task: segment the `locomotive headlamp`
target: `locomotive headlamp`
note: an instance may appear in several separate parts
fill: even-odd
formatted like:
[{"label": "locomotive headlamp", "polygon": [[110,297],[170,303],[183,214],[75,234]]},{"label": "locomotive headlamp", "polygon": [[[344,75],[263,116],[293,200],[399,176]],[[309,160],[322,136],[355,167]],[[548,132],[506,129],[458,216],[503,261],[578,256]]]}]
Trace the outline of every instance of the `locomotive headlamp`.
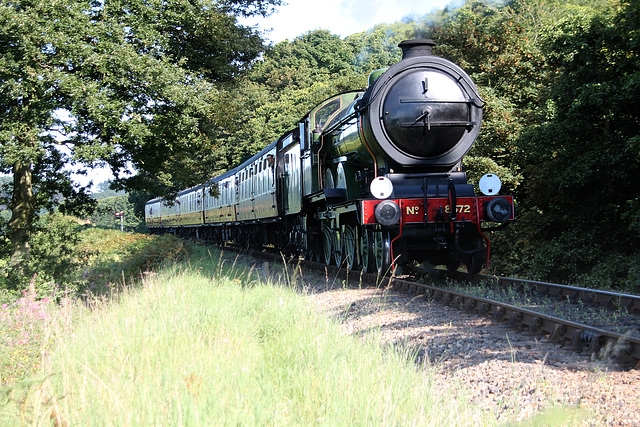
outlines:
[{"label": "locomotive headlamp", "polygon": [[512,211],[510,202],[506,199],[501,197],[496,198],[492,199],[485,204],[485,218],[493,222],[502,223],[506,222],[511,217]]},{"label": "locomotive headlamp", "polygon": [[501,188],[501,180],[497,175],[493,174],[486,174],[481,177],[479,182],[479,186],[480,190],[484,195],[488,196],[498,194]]},{"label": "locomotive headlamp", "polygon": [[389,200],[385,200],[378,204],[375,208],[375,217],[377,221],[381,224],[385,226],[389,226],[393,225],[398,224],[401,214],[400,208],[396,202]]},{"label": "locomotive headlamp", "polygon": [[370,187],[371,194],[378,199],[386,199],[392,194],[393,190],[393,186],[392,181],[385,177],[377,177],[371,182]]}]

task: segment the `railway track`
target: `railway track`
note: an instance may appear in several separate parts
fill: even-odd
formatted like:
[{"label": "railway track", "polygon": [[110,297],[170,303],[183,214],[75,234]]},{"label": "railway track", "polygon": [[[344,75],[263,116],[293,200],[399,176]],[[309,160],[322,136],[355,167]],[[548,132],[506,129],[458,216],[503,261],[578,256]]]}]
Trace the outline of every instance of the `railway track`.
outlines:
[{"label": "railway track", "polygon": [[[464,273],[447,274],[457,280],[472,283],[484,283],[491,282],[494,286],[505,287],[515,287],[523,291],[529,290],[534,292],[538,295],[576,303],[580,302],[586,306],[593,307],[599,307],[610,310],[617,311],[622,311],[632,314],[640,314],[640,296],[588,288],[578,287],[545,282],[494,276],[481,275],[479,274],[472,277]],[[443,277],[444,271],[438,270],[434,270],[430,275],[436,277],[438,276]]]},{"label": "railway track", "polygon": [[[568,318],[550,315],[541,311],[492,299],[431,285],[419,284],[394,278],[391,282],[394,286],[405,288],[415,292],[423,291],[434,299],[448,305],[489,317],[496,321],[508,322],[510,326],[519,328],[532,335],[545,335],[547,341],[555,342],[571,348],[581,353],[590,355],[594,359],[605,360],[612,368],[627,369],[635,367],[640,359],[640,336],[637,322],[634,329],[621,333],[610,329],[616,325],[607,328],[595,326],[591,323],[577,322]],[[536,287],[544,292],[548,289],[561,289],[562,294],[566,292],[574,299],[576,294],[585,296],[585,301],[599,301],[603,308],[612,305],[609,298],[618,301],[632,300],[636,308],[640,297],[593,290],[586,292],[580,288],[572,289],[566,286],[549,284],[539,284],[531,282],[525,285]],[[498,281],[504,283],[513,281],[512,278]]]},{"label": "railway track", "polygon": [[[428,298],[449,306],[505,323],[530,335],[543,336],[545,341],[558,343],[606,364],[609,369],[620,370],[638,368],[640,364],[640,296],[527,280],[477,275],[472,277],[464,273],[451,274],[443,270],[434,270],[427,273],[428,282],[411,277],[382,277],[360,271],[348,271],[343,268],[307,261],[292,259],[290,263],[297,263],[301,266],[323,272],[330,277],[370,286],[391,287]],[[590,309],[596,307],[601,311],[623,313],[626,320],[623,326],[615,324],[615,320],[606,325],[601,322],[577,321],[562,315],[552,315],[537,309],[479,295],[460,291],[458,286],[452,286],[452,280],[457,283],[482,284],[500,288],[510,287],[517,293],[521,292],[565,304]],[[282,256],[261,252],[251,254],[282,262]],[[612,319],[620,319],[620,315],[613,315]],[[536,304],[542,306],[545,302]]]}]

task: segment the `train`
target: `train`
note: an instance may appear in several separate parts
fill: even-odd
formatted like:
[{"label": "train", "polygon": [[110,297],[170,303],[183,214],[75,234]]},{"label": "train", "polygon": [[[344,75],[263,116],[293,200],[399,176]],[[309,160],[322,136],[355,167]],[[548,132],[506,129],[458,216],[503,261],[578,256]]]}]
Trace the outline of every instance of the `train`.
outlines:
[{"label": "train", "polygon": [[503,227],[515,220],[514,196],[500,195],[501,181],[495,174],[487,174],[478,182],[482,194],[477,195],[462,166],[462,159],[472,146],[479,133],[485,104],[468,74],[452,61],[432,55],[433,41],[427,38],[401,41],[402,59],[391,67],[371,73],[367,89],[341,93],[327,99],[308,112],[293,128],[237,167],[202,184],[179,192],[173,201],[158,196],[145,204],[145,222],[151,233],[170,233],[220,244],[231,243],[256,249],[268,246],[315,261],[380,274],[424,263],[453,270],[463,266],[474,275],[489,263],[490,247],[487,231]]}]

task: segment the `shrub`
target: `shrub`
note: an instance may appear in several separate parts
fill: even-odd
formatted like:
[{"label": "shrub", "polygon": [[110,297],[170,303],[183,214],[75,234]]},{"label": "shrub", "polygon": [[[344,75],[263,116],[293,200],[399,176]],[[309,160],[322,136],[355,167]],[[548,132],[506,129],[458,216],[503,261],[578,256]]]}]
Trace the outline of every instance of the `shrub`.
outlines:
[{"label": "shrub", "polygon": [[[11,384],[26,378],[37,370],[53,339],[51,333],[54,320],[50,314],[57,306],[53,303],[65,294],[69,297],[65,303],[80,296],[86,299],[92,296],[103,296],[125,283],[130,284],[142,273],[181,259],[189,253],[190,247],[182,240],[173,236],[154,236],[123,233],[113,230],[87,229],[78,234],[78,224],[58,215],[47,219],[50,228],[41,228],[34,240],[37,244],[29,271],[35,271],[27,290],[20,292],[16,290],[1,290],[2,306],[0,313],[0,385]],[[60,260],[60,264],[55,263],[56,258]],[[22,283],[28,283],[25,276]]]},{"label": "shrub", "polygon": [[135,277],[139,277],[144,272],[156,269],[164,264],[183,259],[191,250],[190,245],[183,240],[172,235],[156,236],[137,234],[128,234],[117,231],[93,229],[89,231],[80,249],[84,253],[89,257],[90,261],[80,273],[80,287],[76,292],[81,295],[99,295],[109,293],[116,287],[132,282]]},{"label": "shrub", "polygon": [[51,318],[50,312],[51,306],[49,297],[37,300],[34,291],[23,291],[23,297],[11,304],[3,304],[0,310],[0,386],[10,384],[27,377],[37,370],[45,353],[47,348],[52,341],[48,326]]},{"label": "shrub", "polygon": [[34,225],[30,243],[31,248],[28,266],[23,275],[9,274],[8,267],[8,253],[5,254],[0,264],[0,301],[5,302],[13,301],[20,297],[20,291],[26,287],[31,281],[37,295],[57,298],[67,287],[75,285],[76,273],[78,267],[87,261],[77,251],[79,239],[79,231],[83,228],[76,219],[64,216],[58,213],[40,215]]}]

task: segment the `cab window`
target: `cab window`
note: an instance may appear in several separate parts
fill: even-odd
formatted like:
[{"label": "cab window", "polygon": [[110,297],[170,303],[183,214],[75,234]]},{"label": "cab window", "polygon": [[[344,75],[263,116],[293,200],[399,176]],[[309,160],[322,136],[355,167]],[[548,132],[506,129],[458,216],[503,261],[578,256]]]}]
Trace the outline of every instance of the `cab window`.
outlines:
[{"label": "cab window", "polygon": [[341,103],[341,98],[336,98],[320,108],[315,114],[315,129],[319,130],[323,129],[327,122],[334,113],[340,109]]}]

